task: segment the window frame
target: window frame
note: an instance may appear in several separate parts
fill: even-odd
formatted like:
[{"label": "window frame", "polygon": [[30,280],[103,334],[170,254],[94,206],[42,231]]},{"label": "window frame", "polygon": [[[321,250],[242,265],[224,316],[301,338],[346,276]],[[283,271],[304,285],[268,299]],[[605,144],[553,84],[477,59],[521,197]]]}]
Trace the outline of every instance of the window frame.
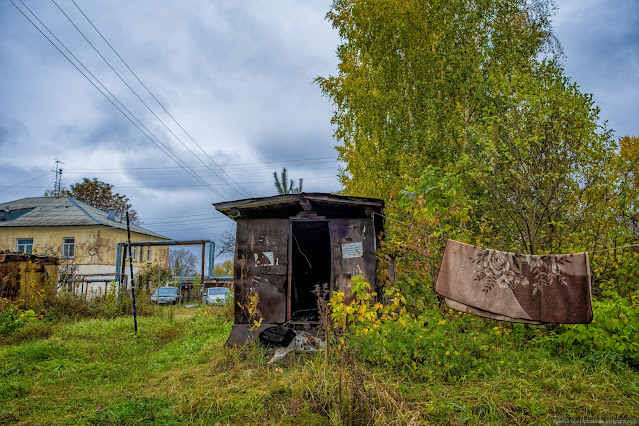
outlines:
[{"label": "window frame", "polygon": [[[34,239],[32,238],[16,238],[16,252],[28,254],[33,254],[34,244]],[[22,246],[25,248],[29,246],[31,248],[27,251],[26,249],[21,251],[20,247]],[[23,241],[30,241],[30,243],[26,243]]]},{"label": "window frame", "polygon": [[[64,237],[63,239],[62,250],[62,258],[65,259],[74,259],[75,257],[75,238],[73,237]],[[67,248],[70,247],[70,256],[67,249]],[[67,241],[70,240],[72,241]]]},{"label": "window frame", "polygon": [[151,246],[147,246],[147,263],[152,263],[151,252]]},{"label": "window frame", "polygon": [[131,246],[131,255],[132,261],[137,261],[138,259],[138,246]]}]

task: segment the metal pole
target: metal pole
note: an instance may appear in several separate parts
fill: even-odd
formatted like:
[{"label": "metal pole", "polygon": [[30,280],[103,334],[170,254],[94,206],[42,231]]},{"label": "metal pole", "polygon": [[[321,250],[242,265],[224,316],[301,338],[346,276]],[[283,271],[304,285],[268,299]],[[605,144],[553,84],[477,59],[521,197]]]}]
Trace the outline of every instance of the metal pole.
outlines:
[{"label": "metal pole", "polygon": [[132,256],[130,228],[129,214],[127,210],[126,214],[127,224],[128,246],[128,250],[130,269],[131,280],[132,292],[132,300],[133,312],[134,324],[135,334],[138,331],[137,324],[136,299],[135,301],[135,289],[133,273]]},{"label": "metal pole", "polygon": [[[116,263],[115,270],[116,274],[118,274],[122,271],[120,271],[121,259],[122,244],[123,243],[119,242],[116,247]],[[119,276],[121,275],[116,275],[118,283],[118,290],[120,286],[121,277]]]},{"label": "metal pole", "polygon": [[[182,294],[182,282],[183,278],[182,269],[180,269],[180,283],[179,292],[180,298]],[[182,299],[181,297],[180,300],[181,305],[182,303]]]},{"label": "metal pole", "polygon": [[209,243],[209,271],[208,275],[211,280],[213,277],[214,266],[215,250],[215,244],[212,240]]},{"label": "metal pole", "polygon": [[[126,261],[128,247],[130,247],[129,243],[126,250],[122,250],[122,258],[120,274],[120,283],[124,278],[124,289],[126,290],[127,285],[127,281],[125,273],[126,271]],[[118,290],[118,303],[120,300],[121,287],[119,283]]]}]

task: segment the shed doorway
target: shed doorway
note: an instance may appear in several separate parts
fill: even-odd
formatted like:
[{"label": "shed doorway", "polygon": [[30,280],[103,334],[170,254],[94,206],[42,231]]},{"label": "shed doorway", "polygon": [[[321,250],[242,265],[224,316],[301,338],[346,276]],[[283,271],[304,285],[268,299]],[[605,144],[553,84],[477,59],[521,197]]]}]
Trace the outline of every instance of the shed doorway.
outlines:
[{"label": "shed doorway", "polygon": [[313,292],[316,285],[321,287],[324,283],[330,286],[332,270],[331,248],[328,221],[316,220],[312,221],[291,221],[290,253],[291,253],[289,266],[290,270],[289,317],[289,321],[310,322],[320,321],[317,306],[317,297]]}]

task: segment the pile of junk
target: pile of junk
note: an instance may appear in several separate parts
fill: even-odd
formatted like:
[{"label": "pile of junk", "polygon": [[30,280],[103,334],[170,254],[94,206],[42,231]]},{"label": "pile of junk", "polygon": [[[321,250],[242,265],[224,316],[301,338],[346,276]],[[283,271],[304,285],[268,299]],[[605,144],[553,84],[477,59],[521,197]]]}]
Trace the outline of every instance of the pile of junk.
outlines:
[{"label": "pile of junk", "polygon": [[258,334],[259,343],[274,351],[274,355],[266,364],[271,364],[282,359],[292,352],[303,353],[312,353],[325,349],[325,340],[317,335],[324,334],[319,327],[304,327],[304,329],[294,329],[286,324],[281,325],[276,325],[265,329]]}]

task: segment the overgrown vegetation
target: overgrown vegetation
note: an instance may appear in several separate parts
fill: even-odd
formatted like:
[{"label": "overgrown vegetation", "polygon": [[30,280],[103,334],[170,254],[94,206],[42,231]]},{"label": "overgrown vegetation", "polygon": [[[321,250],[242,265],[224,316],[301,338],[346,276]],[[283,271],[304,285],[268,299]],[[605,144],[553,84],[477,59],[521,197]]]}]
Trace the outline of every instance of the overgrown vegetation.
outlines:
[{"label": "overgrown vegetation", "polygon": [[[584,384],[576,371],[593,371],[603,365],[634,378],[629,404],[638,410],[636,382],[639,279],[639,137],[625,137],[615,141],[592,98],[565,74],[561,61],[561,48],[551,27],[554,2],[517,0],[455,1],[335,0],[327,16],[340,35],[337,75],[315,79],[325,95],[336,104],[333,118],[338,155],[345,165],[339,176],[346,195],[382,198],[386,203],[385,238],[379,251],[378,284],[397,290],[406,300],[405,312],[392,321],[382,321],[376,328],[362,327],[364,316],[347,328],[356,356],[348,355],[356,363],[399,372],[406,381],[424,383],[423,398],[431,403],[437,392],[460,395],[447,389],[462,388],[480,404],[447,400],[448,416],[428,418],[438,422],[550,422],[540,401],[563,415],[601,416],[609,412],[603,407],[582,406],[569,410],[566,389],[576,390],[565,378],[586,386],[606,388],[606,378],[597,375]],[[509,325],[447,312],[434,290],[447,238],[484,247],[528,254],[590,252],[594,321],[588,325],[552,326]],[[375,301],[357,308],[358,313],[375,317]],[[507,383],[522,384],[514,393]]]},{"label": "overgrown vegetation", "polygon": [[[138,319],[139,333],[135,336],[131,316],[81,318],[56,321],[27,312],[17,314],[23,325],[7,334],[0,345],[0,419],[4,423],[64,424],[181,424],[186,423],[299,424],[516,423],[551,423],[553,418],[582,417],[628,418],[636,415],[639,375],[631,357],[587,339],[575,344],[563,340],[553,328],[494,322],[446,310],[427,308],[418,317],[404,310],[402,296],[392,293],[381,299],[371,296],[363,279],[354,278],[355,296],[351,301],[338,294],[326,306],[325,319],[332,343],[327,352],[316,355],[291,355],[269,366],[270,353],[255,344],[236,349],[224,346],[232,321],[232,306],[191,308],[162,307]],[[602,307],[595,304],[595,317],[600,317]]]},{"label": "overgrown vegetation", "polygon": [[563,253],[592,251],[592,272],[597,297],[600,284],[628,299],[639,289],[637,261],[639,240],[639,137],[625,137],[616,142],[590,95],[582,92],[566,74],[561,63],[561,48],[551,27],[553,1],[493,0],[470,2],[460,0],[410,1],[336,0],[327,16],[341,37],[337,75],[315,79],[325,95],[335,102],[334,120],[338,156],[346,165],[339,175],[346,195],[382,198],[386,203],[386,245],[383,255],[396,264],[397,277],[405,296],[419,308],[424,302],[422,295],[432,290],[447,237],[490,248],[529,254]]},{"label": "overgrown vegetation", "polygon": [[[102,300],[89,301],[72,296],[43,297],[32,304],[11,306],[0,313],[0,422],[87,424],[185,423],[342,424],[515,424],[550,423],[557,418],[635,418],[639,408],[639,254],[639,138],[625,137],[617,143],[604,123],[599,122],[597,106],[563,72],[559,47],[550,27],[552,2],[516,0],[453,1],[335,0],[328,17],[341,35],[339,75],[316,80],[337,106],[334,118],[339,155],[346,165],[340,176],[347,195],[378,197],[386,200],[386,234],[379,251],[378,294],[370,294],[370,286],[360,277],[352,277],[352,296],[336,292],[327,302],[325,289],[317,289],[322,327],[326,333],[326,351],[316,356],[291,355],[268,366],[269,353],[256,344],[237,349],[224,346],[233,318],[232,306],[201,308],[159,308],[146,302],[149,295],[139,294],[139,334],[133,335],[129,299],[111,293]],[[593,321],[590,325],[542,326],[497,322],[447,310],[433,291],[447,238],[491,248],[534,254],[590,251],[595,295]],[[238,302],[253,326],[260,325],[259,295],[255,293]],[[221,252],[233,249],[233,236],[228,234]]]}]

